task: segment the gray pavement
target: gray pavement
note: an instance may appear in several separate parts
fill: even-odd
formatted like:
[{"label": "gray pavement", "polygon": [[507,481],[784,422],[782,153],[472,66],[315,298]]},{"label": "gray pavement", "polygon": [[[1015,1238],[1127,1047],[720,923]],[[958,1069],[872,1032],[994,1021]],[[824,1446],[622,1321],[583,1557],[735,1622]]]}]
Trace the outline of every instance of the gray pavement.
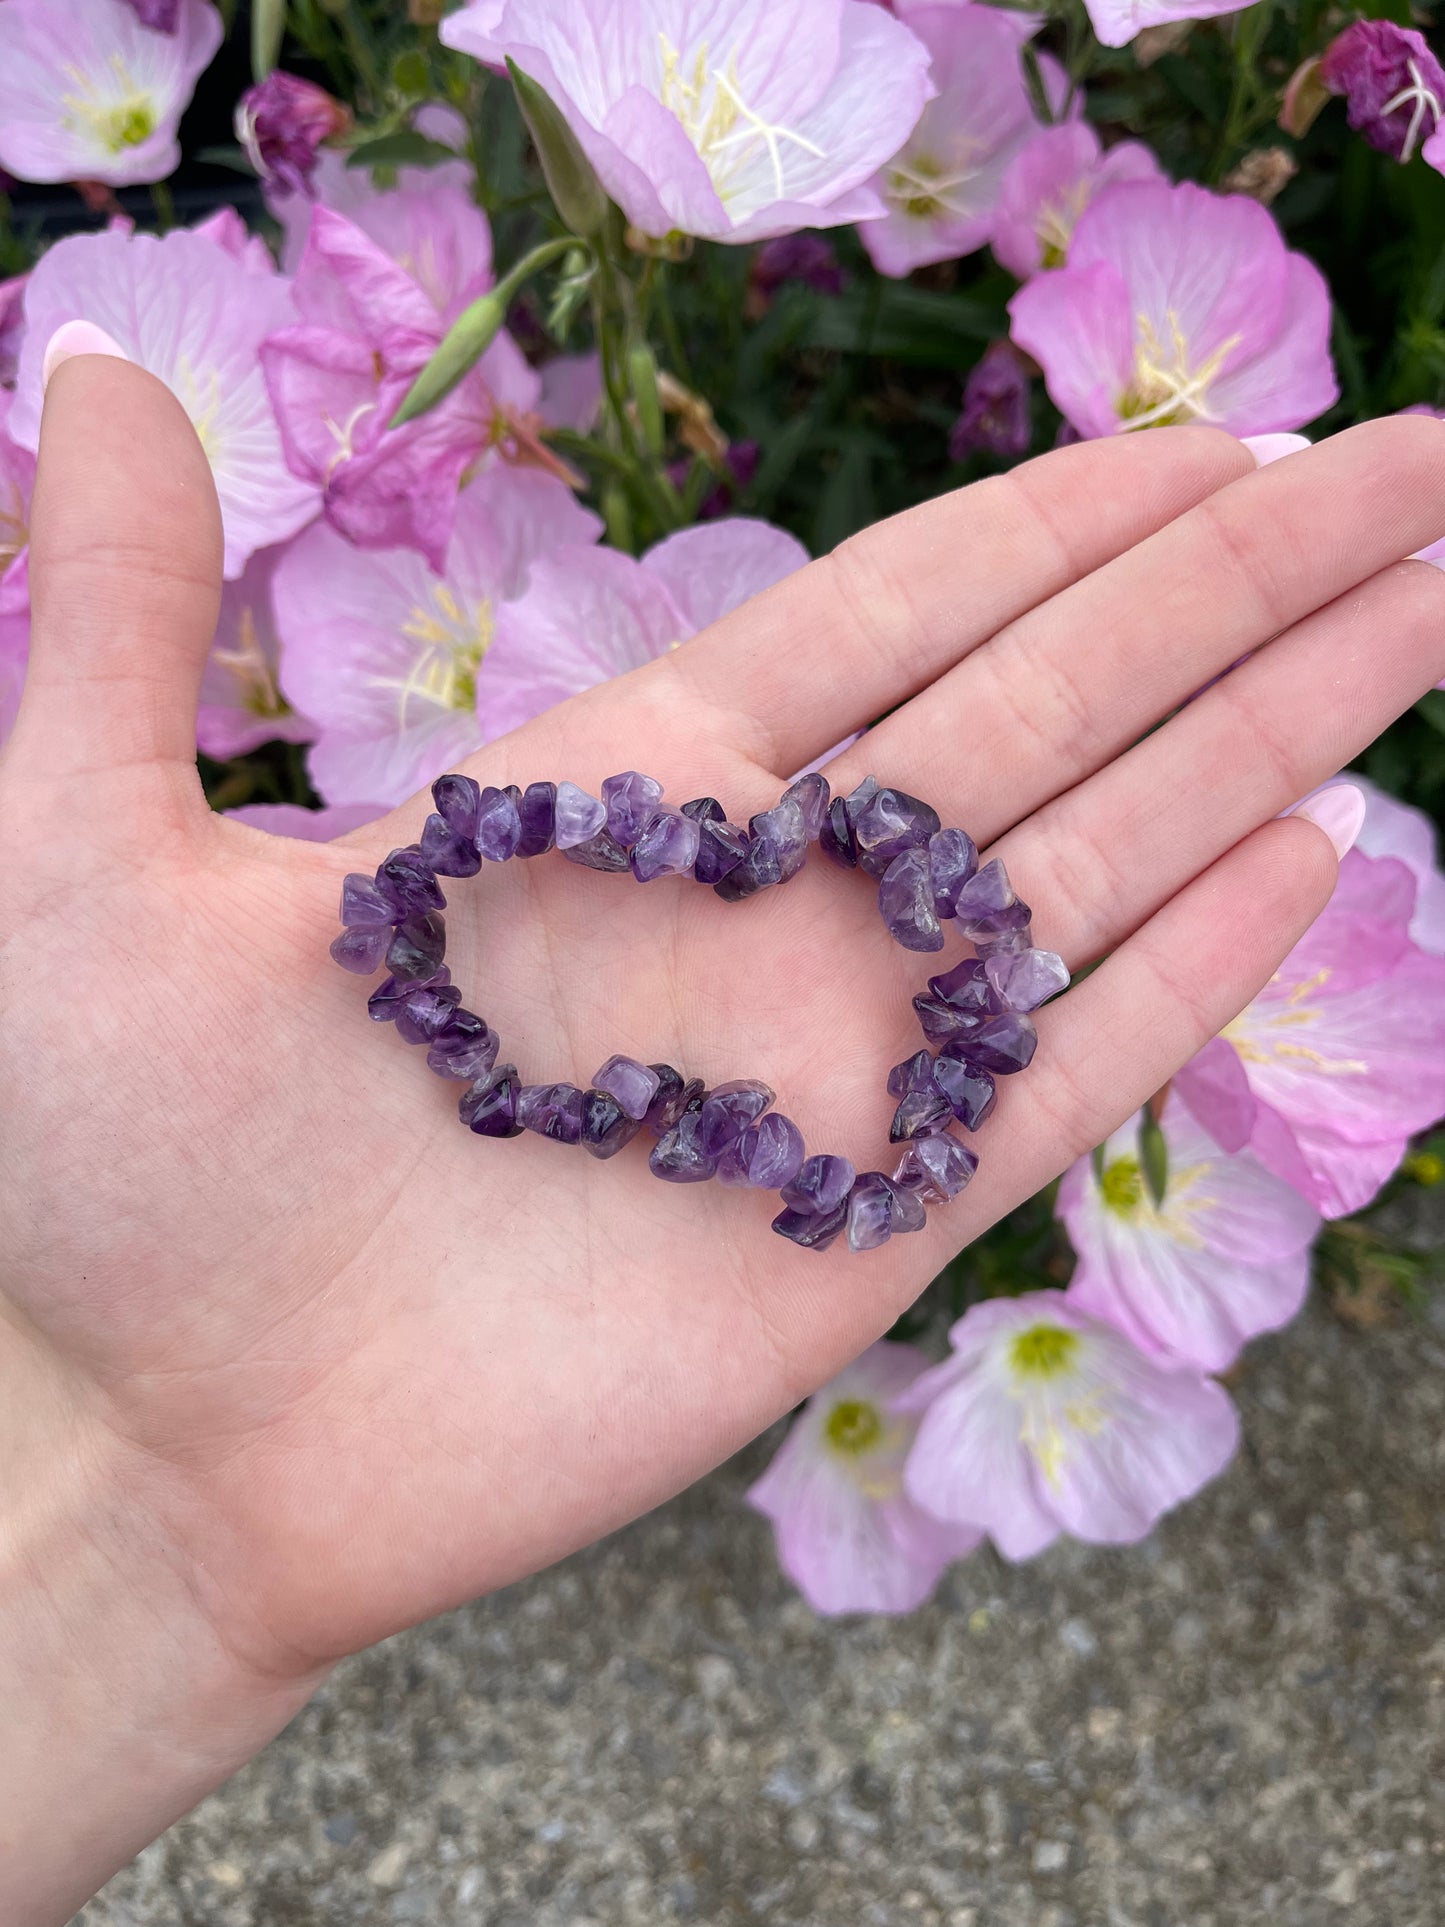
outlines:
[{"label": "gray pavement", "polygon": [[908,1621],[819,1622],[777,1576],[764,1526],[739,1501],[769,1450],[766,1441],[669,1506],[564,1566],[355,1658],[260,1759],[152,1848],[78,1917],[77,1927],[388,1927],[397,1921],[480,1927],[669,1927],[678,1922],[807,1927],[1365,1927],[1440,1927],[1445,1921],[1445,1629],[1440,1529],[1445,1498],[1445,1338],[1438,1318],[1358,1334],[1316,1310],[1288,1333],[1253,1347],[1237,1386],[1247,1446],[1226,1478],[1141,1547],[1120,1553],[1065,1545],[1018,1569],[981,1555],[949,1575],[935,1603]]}]

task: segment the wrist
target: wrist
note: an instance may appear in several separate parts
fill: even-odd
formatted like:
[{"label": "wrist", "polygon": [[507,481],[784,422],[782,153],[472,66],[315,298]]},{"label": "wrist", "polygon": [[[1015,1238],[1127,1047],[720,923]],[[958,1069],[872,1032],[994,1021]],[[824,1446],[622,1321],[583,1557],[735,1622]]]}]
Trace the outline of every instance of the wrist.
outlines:
[{"label": "wrist", "polygon": [[235,1650],[205,1606],[205,1575],[187,1559],[181,1538],[168,1527],[164,1472],[121,1443],[39,1349],[0,1324],[0,1701],[5,1707],[4,1745],[0,1747],[0,1918],[10,1927],[60,1927],[112,1873],[262,1747],[309,1697],[325,1671],[269,1675]]}]

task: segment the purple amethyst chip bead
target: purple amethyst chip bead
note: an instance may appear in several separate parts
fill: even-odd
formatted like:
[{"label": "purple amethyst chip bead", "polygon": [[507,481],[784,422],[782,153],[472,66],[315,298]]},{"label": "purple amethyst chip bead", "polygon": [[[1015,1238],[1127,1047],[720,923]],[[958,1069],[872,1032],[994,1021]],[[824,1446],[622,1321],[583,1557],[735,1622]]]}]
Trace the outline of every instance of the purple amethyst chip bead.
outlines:
[{"label": "purple amethyst chip bead", "polygon": [[457,987],[449,985],[426,985],[413,989],[398,1005],[395,1019],[398,1032],[406,1043],[413,1045],[428,1044],[447,1027],[455,1010],[461,1004],[461,992]]},{"label": "purple amethyst chip bead", "polygon": [[881,879],[892,862],[906,850],[927,844],[941,826],[937,813],[929,805],[901,790],[880,787],[855,816],[850,812],[859,865],[870,876]]},{"label": "purple amethyst chip bead", "polygon": [[388,925],[397,920],[397,912],[391,896],[382,890],[373,878],[357,873],[349,873],[343,881],[339,921],[349,929],[373,928]]},{"label": "purple amethyst chip bead", "polygon": [[344,969],[357,974],[370,975],[380,966],[392,939],[392,929],[390,923],[377,927],[344,929],[330,944],[330,956]]},{"label": "purple amethyst chip bead", "polygon": [[489,787],[483,793],[479,809],[477,843],[481,857],[490,862],[498,863],[508,861],[517,851],[521,841],[522,827],[517,797],[514,790]]},{"label": "purple amethyst chip bead", "polygon": [[432,868],[426,862],[417,846],[407,846],[391,852],[378,868],[376,875],[377,888],[392,904],[395,921],[446,908],[446,900],[438,885]]},{"label": "purple amethyst chip bead", "polygon": [[420,842],[421,855],[437,874],[459,877],[469,877],[480,871],[481,861],[475,840],[458,834],[439,813],[434,812],[426,818]]},{"label": "purple amethyst chip bead", "polygon": [[661,1070],[667,1067],[650,1067],[624,1055],[614,1054],[596,1072],[592,1080],[593,1087],[613,1098],[628,1117],[640,1121],[645,1119],[661,1088]]},{"label": "purple amethyst chip bead", "polygon": [[1025,1069],[1032,1060],[1037,1046],[1037,1030],[1030,1016],[1023,1013],[1010,1011],[990,1018],[976,1031],[960,1042],[960,1051],[971,1065],[995,1075],[1008,1075]]},{"label": "purple amethyst chip bead", "polygon": [[889,1129],[890,1141],[895,1143],[941,1132],[952,1120],[953,1113],[948,1098],[937,1087],[911,1090],[900,1100]]},{"label": "purple amethyst chip bead", "polygon": [[567,1082],[549,1085],[524,1086],[518,1091],[515,1114],[517,1123],[523,1128],[552,1141],[573,1146],[581,1142],[583,1122],[583,1091]]},{"label": "purple amethyst chip bead", "polygon": [[628,851],[605,829],[586,841],[563,849],[562,853],[565,858],[581,866],[604,872],[619,874],[629,869]]},{"label": "purple amethyst chip bead", "polygon": [[439,914],[432,912],[410,918],[396,926],[385,960],[388,971],[396,978],[421,983],[431,979],[443,961],[446,947],[445,924]]},{"label": "purple amethyst chip bead", "polygon": [[494,1066],[487,1076],[470,1086],[459,1101],[459,1114],[463,1123],[479,1135],[504,1138],[518,1136],[523,1128],[516,1118],[520,1082],[515,1064],[503,1064]]},{"label": "purple amethyst chip bead", "polygon": [[787,1238],[804,1249],[826,1251],[845,1229],[847,1218],[846,1199],[826,1212],[812,1212],[788,1206],[773,1219],[771,1227],[773,1231]]},{"label": "purple amethyst chip bead", "polygon": [[928,846],[928,857],[935,904],[940,918],[955,916],[958,892],[972,879],[978,868],[978,853],[974,840],[958,828],[943,828],[931,837]]},{"label": "purple amethyst chip bead", "polygon": [[[415,990],[423,986],[418,981],[401,980],[389,974],[371,993],[367,1005],[368,1015],[373,1021],[384,1022],[394,1021],[401,1005]],[[443,965],[426,983],[432,987],[450,983],[450,971]]]},{"label": "purple amethyst chip bead", "polygon": [[828,781],[820,772],[812,771],[797,779],[784,793],[782,802],[796,804],[802,814],[804,830],[809,842],[818,840],[830,806],[830,791]]},{"label": "purple amethyst chip bead", "polygon": [[518,808],[521,832],[516,854],[525,859],[544,854],[554,847],[556,784],[544,781],[530,784],[522,795]]},{"label": "purple amethyst chip bead", "polygon": [[828,1213],[844,1205],[856,1176],[855,1166],[846,1158],[830,1154],[816,1154],[805,1159],[797,1174],[781,1191],[783,1202],[799,1211],[817,1214]]},{"label": "purple amethyst chip bead", "polygon": [[480,787],[473,778],[450,772],[439,777],[432,785],[432,795],[438,812],[455,834],[464,838],[476,838],[477,812],[481,797]]},{"label": "purple amethyst chip bead", "polygon": [[666,876],[691,875],[699,853],[700,843],[699,824],[679,810],[660,808],[650,813],[637,836],[630,857],[631,868],[638,881],[647,882]]},{"label": "purple amethyst chip bead", "polygon": [[492,1070],[499,1053],[499,1039],[482,1018],[464,1009],[457,1009],[452,1014],[451,1021],[433,1040],[427,1052],[427,1065],[436,1074],[447,1078],[473,1081],[484,1077]]},{"label": "purple amethyst chip bead", "polygon": [[606,778],[601,785],[601,799],[605,807],[606,829],[620,843],[629,847],[635,842],[661,802],[664,787],[656,780],[634,770]]},{"label": "purple amethyst chip bead", "polygon": [[890,935],[905,948],[917,952],[932,952],[943,948],[944,937],[935,907],[927,851],[921,847],[903,851],[889,866],[878,885],[879,910]]},{"label": "purple amethyst chip bead", "polygon": [[1031,1012],[1069,986],[1069,972],[1057,953],[1033,948],[1027,948],[1014,952],[1001,951],[990,954],[984,961],[984,972],[995,995],[1006,1008],[1014,1011]]},{"label": "purple amethyst chip bead", "polygon": [[946,1203],[966,1186],[978,1167],[978,1157],[949,1132],[912,1141],[892,1174],[895,1184],[915,1192],[925,1201]]},{"label": "purple amethyst chip bead", "polygon": [[771,1088],[757,1080],[736,1080],[715,1086],[709,1093],[703,1105],[698,1128],[698,1141],[705,1153],[716,1158],[729,1148],[773,1103],[776,1095]]},{"label": "purple amethyst chip bead", "polygon": [[605,830],[607,812],[602,802],[572,783],[565,781],[557,785],[554,812],[554,834],[557,848],[564,852],[590,842]]},{"label": "purple amethyst chip bead", "polygon": [[804,1139],[797,1126],[782,1113],[770,1112],[747,1127],[719,1160],[717,1175],[723,1185],[779,1189],[795,1177],[805,1157]]},{"label": "purple amethyst chip bead", "polygon": [[955,1118],[971,1130],[977,1130],[992,1112],[996,1099],[996,1087],[992,1074],[966,1059],[967,1042],[960,1042],[939,1052],[933,1076],[937,1085],[947,1099]]},{"label": "purple amethyst chip bead", "polygon": [[649,1155],[649,1165],[654,1175],[673,1183],[691,1183],[709,1180],[715,1175],[718,1157],[705,1151],[699,1140],[699,1124],[703,1107],[703,1093],[700,1089],[688,1102],[672,1127],[663,1133]]},{"label": "purple amethyst chip bead", "polygon": [[613,1095],[604,1090],[591,1089],[583,1094],[581,1143],[590,1155],[600,1160],[611,1158],[636,1136],[641,1128],[640,1122],[628,1114]]},{"label": "purple amethyst chip bead", "polygon": [[855,1253],[880,1247],[891,1235],[912,1232],[923,1228],[926,1216],[920,1197],[879,1171],[859,1175],[850,1193],[847,1208],[847,1228],[849,1248]]}]

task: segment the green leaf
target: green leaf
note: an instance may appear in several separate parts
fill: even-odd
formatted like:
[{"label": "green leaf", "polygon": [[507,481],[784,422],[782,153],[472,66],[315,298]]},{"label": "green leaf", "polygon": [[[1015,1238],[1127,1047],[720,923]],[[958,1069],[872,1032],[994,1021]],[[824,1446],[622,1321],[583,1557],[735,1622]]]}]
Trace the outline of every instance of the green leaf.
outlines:
[{"label": "green leaf", "polygon": [[1414,704],[1415,710],[1437,731],[1445,737],[1445,690],[1431,690]]},{"label": "green leaf", "polygon": [[347,168],[416,166],[431,168],[456,159],[456,153],[444,144],[433,141],[412,129],[404,128],[359,141],[349,151],[346,162]]},{"label": "green leaf", "polygon": [[1138,1134],[1140,1164],[1156,1209],[1162,1206],[1168,1185],[1169,1164],[1167,1143],[1161,1128],[1150,1109],[1146,1108],[1142,1116]]},{"label": "green leaf", "polygon": [[977,344],[1005,333],[1006,319],[1003,307],[962,292],[930,290],[905,282],[857,284],[836,299],[817,304],[804,340],[809,347],[872,355],[939,368],[963,370],[978,360]]}]

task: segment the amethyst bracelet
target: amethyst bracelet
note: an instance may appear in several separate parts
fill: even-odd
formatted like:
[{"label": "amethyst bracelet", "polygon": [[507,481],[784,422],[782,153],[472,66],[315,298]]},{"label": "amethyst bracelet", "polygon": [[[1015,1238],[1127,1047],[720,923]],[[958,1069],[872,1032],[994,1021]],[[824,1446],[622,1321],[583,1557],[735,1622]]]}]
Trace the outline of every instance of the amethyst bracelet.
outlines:
[{"label": "amethyst bracelet", "polygon": [[[657,781],[630,771],[604,781],[600,800],[567,782],[484,788],[462,774],[440,776],[420,842],[391,852],[373,876],[347,875],[332,958],[350,972],[389,971],[368,1001],[368,1013],[426,1051],[433,1072],[468,1084],[458,1106],[462,1122],[481,1137],[512,1137],[526,1130],[609,1159],[645,1129],[653,1136],[649,1168],[664,1181],[777,1188],[784,1204],[772,1228],[804,1248],[822,1251],[844,1234],[854,1252],[878,1247],[894,1234],[922,1229],[926,1202],[945,1202],[969,1183],[979,1160],[951,1126],[977,1130],[995,1106],[995,1079],[1027,1068],[1038,1040],[1031,1012],[1069,983],[1061,958],[1032,946],[1029,908],[1016,897],[998,859],[980,866],[974,841],[916,798],[867,778],[847,797],[830,798],[828,781],[814,772],[792,783],[775,807],[734,826],[713,797],[670,808]],[[930,1046],[893,1068],[886,1087],[897,1101],[889,1141],[906,1146],[891,1176],[828,1153],[808,1155],[798,1126],[772,1108],[774,1091],[751,1078],[708,1087],[667,1065],[610,1057],[586,1089],[567,1083],[524,1085],[484,1018],[464,1009],[445,965],[445,900],[437,877],[468,877],[488,863],[558,851],[571,862],[647,881],[685,875],[735,903],[797,875],[814,840],[839,865],[877,880],[880,912],[891,935],[908,950],[937,952],[949,920],[976,953],[935,978],[912,1000]]]}]

